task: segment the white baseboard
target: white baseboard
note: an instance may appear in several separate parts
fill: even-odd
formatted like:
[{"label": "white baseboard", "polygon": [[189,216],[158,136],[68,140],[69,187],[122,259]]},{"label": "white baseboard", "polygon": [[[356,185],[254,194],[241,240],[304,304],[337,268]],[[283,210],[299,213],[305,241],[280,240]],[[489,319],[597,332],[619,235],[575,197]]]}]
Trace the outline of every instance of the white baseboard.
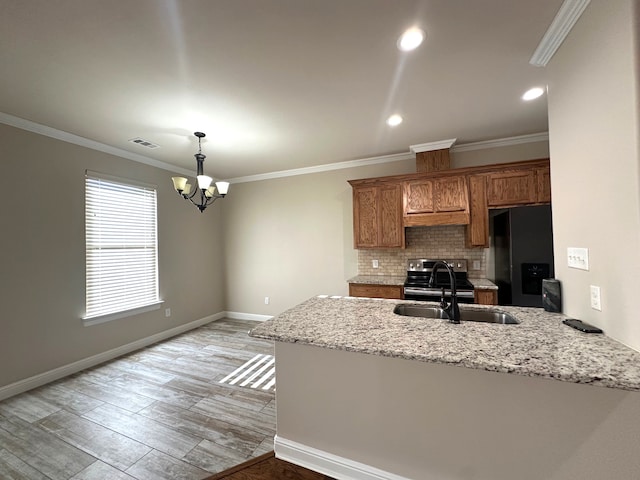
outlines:
[{"label": "white baseboard", "polygon": [[226,314],[226,318],[243,320],[260,321],[266,321],[274,317],[267,315],[253,314],[240,312],[234,312],[228,311],[224,313]]},{"label": "white baseboard", "polygon": [[275,457],[286,461],[340,480],[411,480],[379,469],[374,467],[342,457],[280,437],[276,435],[274,442]]},{"label": "white baseboard", "polygon": [[87,358],[57,368],[8,385],[0,387],[0,400],[5,399],[86,369],[158,342],[172,337],[214,321],[225,318],[226,312],[220,312],[194,321],[150,336]]}]

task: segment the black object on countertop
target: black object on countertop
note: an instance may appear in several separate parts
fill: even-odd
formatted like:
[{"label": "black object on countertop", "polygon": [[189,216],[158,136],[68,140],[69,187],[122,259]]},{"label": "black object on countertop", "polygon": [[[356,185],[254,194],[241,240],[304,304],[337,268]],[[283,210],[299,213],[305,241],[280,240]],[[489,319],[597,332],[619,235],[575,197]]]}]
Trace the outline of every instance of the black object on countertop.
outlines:
[{"label": "black object on countertop", "polygon": [[562,307],[560,282],[555,279],[542,279],[542,303],[545,311],[554,312],[561,312]]},{"label": "black object on countertop", "polygon": [[603,333],[603,331],[599,328],[589,324],[577,319],[566,319],[562,321],[564,324],[583,332],[588,333]]}]

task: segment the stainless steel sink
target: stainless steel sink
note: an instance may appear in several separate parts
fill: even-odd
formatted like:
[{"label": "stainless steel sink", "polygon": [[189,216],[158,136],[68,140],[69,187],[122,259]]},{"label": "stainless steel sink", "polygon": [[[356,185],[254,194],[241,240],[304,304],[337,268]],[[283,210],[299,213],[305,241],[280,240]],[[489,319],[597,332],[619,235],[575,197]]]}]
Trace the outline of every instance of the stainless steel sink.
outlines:
[{"label": "stainless steel sink", "polygon": [[[503,324],[516,324],[520,323],[516,318],[506,313],[494,310],[472,310],[460,309],[460,321],[466,321]],[[447,315],[443,309],[437,307],[409,304],[399,304],[394,309],[394,313],[399,315],[417,317],[440,319],[448,319]]]}]

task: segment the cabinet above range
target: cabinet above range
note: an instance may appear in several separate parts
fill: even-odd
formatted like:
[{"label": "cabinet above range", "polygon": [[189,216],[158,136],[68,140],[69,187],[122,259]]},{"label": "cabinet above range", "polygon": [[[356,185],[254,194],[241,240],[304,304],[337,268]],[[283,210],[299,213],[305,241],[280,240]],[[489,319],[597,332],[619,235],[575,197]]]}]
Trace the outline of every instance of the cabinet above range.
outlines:
[{"label": "cabinet above range", "polygon": [[349,181],[353,190],[354,248],[404,248],[404,228],[416,226],[467,225],[467,245],[471,247],[488,246],[488,209],[493,208],[547,204],[551,201],[550,192],[549,159],[445,170],[433,172],[373,178]]},{"label": "cabinet above range", "polygon": [[403,226],[422,226],[468,224],[470,219],[469,210],[469,196],[466,175],[450,175],[435,177],[429,175],[427,178],[403,181]]}]

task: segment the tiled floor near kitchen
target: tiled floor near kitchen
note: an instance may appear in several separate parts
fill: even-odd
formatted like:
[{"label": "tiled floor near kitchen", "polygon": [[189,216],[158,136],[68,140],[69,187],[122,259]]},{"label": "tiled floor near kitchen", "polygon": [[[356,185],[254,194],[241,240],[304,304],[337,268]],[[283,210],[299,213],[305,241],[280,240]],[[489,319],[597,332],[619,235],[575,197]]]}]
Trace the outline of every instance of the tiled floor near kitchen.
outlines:
[{"label": "tiled floor near kitchen", "polygon": [[218,383],[222,378],[259,353],[273,354],[273,343],[249,337],[246,333],[255,323],[228,319],[215,322],[105,364],[0,402],[0,479],[118,480],[123,479],[201,479],[251,458],[272,450],[275,431],[275,398],[274,392]]}]

